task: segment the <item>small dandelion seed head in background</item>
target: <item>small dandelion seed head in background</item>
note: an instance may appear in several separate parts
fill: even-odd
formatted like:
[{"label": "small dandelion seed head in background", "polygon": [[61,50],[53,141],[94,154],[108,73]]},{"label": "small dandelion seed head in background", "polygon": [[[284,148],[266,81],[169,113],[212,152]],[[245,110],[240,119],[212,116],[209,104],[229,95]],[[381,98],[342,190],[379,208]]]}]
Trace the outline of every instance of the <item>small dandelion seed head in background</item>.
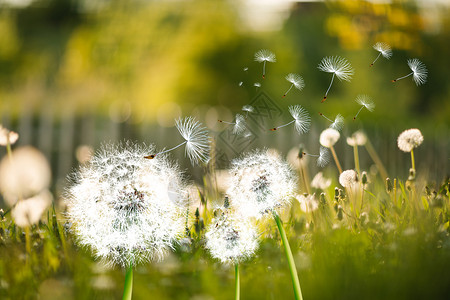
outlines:
[{"label": "small dandelion seed head in background", "polygon": [[257,51],[254,56],[254,60],[258,62],[276,62],[276,57],[274,53],[269,50],[265,49],[260,49],[262,50]]},{"label": "small dandelion seed head in background", "polygon": [[7,146],[8,142],[11,145],[15,144],[19,137],[18,133],[11,131],[4,127],[0,124],[0,146]]},{"label": "small dandelion seed head in background", "polygon": [[304,88],[305,84],[303,79],[302,76],[299,75],[294,73],[289,73],[285,78],[286,80],[292,84],[293,84],[296,89],[301,90]]},{"label": "small dandelion seed head in background", "polygon": [[279,154],[268,150],[257,150],[246,154],[241,158],[233,160],[230,171],[230,186],[227,192],[229,196],[232,206],[235,207],[237,213],[243,216],[261,218],[271,211],[289,204],[291,199],[294,194],[296,186],[296,179],[294,174],[288,164],[281,158]]},{"label": "small dandelion seed head in background", "polygon": [[210,252],[212,257],[219,260],[225,264],[234,264],[242,262],[252,257],[259,246],[258,241],[258,235],[256,227],[250,222],[248,220],[235,218],[225,213],[220,213],[217,217],[213,218],[205,233],[206,247]]},{"label": "small dandelion seed head in background", "polygon": [[339,177],[339,183],[344,187],[349,188],[354,187],[352,186],[358,182],[358,180],[357,173],[353,170],[346,170],[342,172]]},{"label": "small dandelion seed head in background", "polygon": [[310,128],[311,124],[311,119],[307,111],[302,106],[298,105],[292,105],[294,106],[289,106],[289,111],[291,115],[295,120],[295,128],[299,134],[302,134],[308,132]]},{"label": "small dandelion seed head in background", "polygon": [[236,114],[235,121],[232,132],[236,135],[240,134],[244,132],[246,128],[246,123],[245,118],[244,116],[240,114]]},{"label": "small dandelion seed head in background", "polygon": [[344,125],[344,118],[341,114],[337,114],[334,120],[329,127],[334,129],[338,131],[341,131],[343,129]]},{"label": "small dandelion seed head in background", "polygon": [[250,105],[245,105],[242,107],[242,111],[247,112],[254,112],[254,107]]},{"label": "small dandelion seed head in background", "polygon": [[199,164],[199,162],[207,163],[209,160],[210,146],[210,142],[207,129],[198,121],[191,117],[182,118],[176,119],[176,126],[178,130],[181,135],[186,141],[186,145],[185,149],[186,153],[192,164]]},{"label": "small dandelion seed head in background", "polygon": [[300,208],[303,212],[308,213],[315,211],[319,206],[319,204],[316,198],[315,199],[315,194],[311,195],[306,194],[304,195],[297,195],[296,198],[298,201],[300,205]]},{"label": "small dandelion seed head in background", "polygon": [[413,72],[413,79],[415,82],[417,86],[424,84],[427,80],[428,71],[424,63],[423,63],[419,60],[416,58],[413,59],[409,59],[408,58],[407,63],[409,67]]},{"label": "small dandelion seed head in background", "polygon": [[374,108],[375,108],[375,104],[370,97],[370,96],[363,94],[364,95],[359,95],[357,96],[355,101],[360,105],[365,107],[365,108],[371,112],[373,112]]},{"label": "small dandelion seed head in background", "polygon": [[335,129],[331,128],[327,128],[320,134],[319,141],[322,146],[325,147],[329,148],[333,146],[338,141],[340,137],[340,133]]},{"label": "small dandelion seed head in background", "polygon": [[156,149],[152,146],[138,145],[129,142],[121,144],[103,145],[87,164],[82,166],[72,175],[70,185],[67,189],[64,196],[67,206],[67,217],[72,225],[71,230],[75,235],[79,245],[89,247],[95,256],[110,264],[126,267],[154,260],[162,259],[184,233],[187,192],[186,186],[178,167],[169,162],[166,155],[161,154],[150,160],[143,157],[148,153],[154,153]]},{"label": "small dandelion seed head in background", "polygon": [[406,152],[410,152],[415,148],[422,144],[422,143],[424,139],[422,134],[420,130],[415,128],[413,129],[409,129],[402,132],[398,137],[397,143],[400,150]]},{"label": "small dandelion seed head in background", "polygon": [[16,225],[22,227],[32,226],[30,225],[37,224],[40,220],[42,215],[52,203],[53,196],[49,190],[45,189],[38,194],[34,196],[20,201],[13,207],[11,211],[11,215]]},{"label": "small dandelion seed head in background", "polygon": [[377,42],[373,47],[376,51],[380,52],[383,57],[387,59],[390,59],[392,56],[392,50],[390,46],[386,43],[382,42]]},{"label": "small dandelion seed head in background", "polygon": [[318,68],[322,71],[330,73],[334,73],[340,80],[350,81],[354,73],[354,70],[349,62],[344,58],[337,56],[329,56],[323,58],[319,64]]},{"label": "small dandelion seed head in background", "polygon": [[330,154],[328,148],[321,146],[319,151],[319,155],[317,159],[317,166],[322,168],[326,166],[329,162],[330,160]]},{"label": "small dandelion seed head in background", "polygon": [[238,83],[238,86],[241,87],[243,86],[243,82],[242,81]]},{"label": "small dandelion seed head in background", "polygon": [[330,178],[326,178],[324,177],[322,172],[318,172],[314,177],[312,181],[311,182],[311,187],[318,189],[324,190],[328,188],[331,184],[332,180]]},{"label": "small dandelion seed head in background", "polygon": [[355,132],[354,132],[351,137],[347,137],[346,141],[348,145],[353,146],[361,146],[365,145],[367,141],[367,137],[365,133],[359,130]]}]

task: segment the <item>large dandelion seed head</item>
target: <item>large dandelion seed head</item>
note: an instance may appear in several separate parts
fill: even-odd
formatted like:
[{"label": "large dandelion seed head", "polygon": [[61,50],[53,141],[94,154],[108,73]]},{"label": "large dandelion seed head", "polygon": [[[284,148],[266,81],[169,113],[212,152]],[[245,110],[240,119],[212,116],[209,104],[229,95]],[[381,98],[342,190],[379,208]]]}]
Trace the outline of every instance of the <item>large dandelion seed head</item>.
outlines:
[{"label": "large dandelion seed head", "polygon": [[286,80],[292,84],[293,84],[296,89],[301,90],[304,88],[305,84],[303,79],[302,76],[299,75],[294,73],[289,73],[285,78]]},{"label": "large dandelion seed head", "polygon": [[318,68],[322,71],[330,73],[334,73],[340,80],[350,81],[354,73],[354,70],[349,62],[344,58],[337,56],[329,56],[323,58],[319,64]]},{"label": "large dandelion seed head", "polygon": [[426,67],[425,64],[416,58],[413,59],[409,59],[408,58],[407,63],[409,67],[413,72],[413,79],[415,82],[417,86],[418,86],[425,83],[427,79],[428,72]]},{"label": "large dandelion seed head", "polygon": [[247,154],[241,158],[233,161],[230,173],[230,186],[227,193],[233,206],[239,214],[248,217],[262,218],[267,213],[278,208],[289,204],[291,199],[294,194],[296,185],[296,179],[288,164],[276,153],[271,152],[267,150],[259,150]]},{"label": "large dandelion seed head", "polygon": [[191,117],[187,117],[183,119],[176,119],[176,126],[179,132],[186,141],[186,154],[190,160],[192,164],[197,164],[200,162],[207,163],[209,160],[210,146],[208,132],[206,128],[198,121]]},{"label": "large dandelion seed head", "polygon": [[381,55],[387,59],[390,59],[392,56],[392,50],[390,46],[386,43],[382,42],[377,42],[373,47],[375,50],[381,53]]},{"label": "large dandelion seed head", "polygon": [[402,132],[398,137],[397,143],[400,150],[406,152],[410,152],[415,148],[422,144],[422,143],[424,139],[422,134],[420,130],[415,128],[413,129],[409,129]]},{"label": "large dandelion seed head", "polygon": [[358,182],[358,178],[357,173],[353,170],[346,170],[342,172],[339,177],[339,182],[343,187],[350,188],[355,184]]},{"label": "large dandelion seed head", "polygon": [[246,260],[252,257],[259,246],[258,241],[258,236],[256,227],[250,221],[234,218],[230,215],[223,213],[214,218],[208,227],[205,234],[206,246],[209,249],[211,256],[219,260],[225,264],[235,264]]},{"label": "large dandelion seed head", "polygon": [[274,53],[269,50],[265,49],[260,49],[262,50],[257,51],[254,56],[255,61],[260,62],[276,62],[276,57]]},{"label": "large dandelion seed head", "polygon": [[328,128],[323,131],[322,132],[320,135],[319,141],[322,146],[325,147],[329,148],[333,146],[338,141],[340,137],[340,133],[335,129],[331,128]]},{"label": "large dandelion seed head", "polygon": [[128,142],[124,144],[102,146],[101,150],[85,165],[72,175],[72,184],[66,191],[65,197],[68,209],[67,216],[72,225],[71,229],[75,235],[80,245],[89,247],[97,258],[103,259],[107,263],[119,265],[125,267],[156,259],[162,259],[167,252],[184,232],[184,216],[186,204],[187,192],[180,171],[177,166],[170,163],[165,155],[159,155],[150,160],[144,158],[145,154],[154,152],[154,146],[139,146]]},{"label": "large dandelion seed head", "polygon": [[368,110],[372,113],[375,107],[375,104],[370,97],[371,96],[365,95],[358,95],[355,100],[359,105],[363,106]]},{"label": "large dandelion seed head", "polygon": [[299,134],[302,134],[308,132],[310,128],[311,124],[311,119],[307,111],[301,106],[299,105],[289,106],[289,111],[291,115],[295,120],[295,128]]}]

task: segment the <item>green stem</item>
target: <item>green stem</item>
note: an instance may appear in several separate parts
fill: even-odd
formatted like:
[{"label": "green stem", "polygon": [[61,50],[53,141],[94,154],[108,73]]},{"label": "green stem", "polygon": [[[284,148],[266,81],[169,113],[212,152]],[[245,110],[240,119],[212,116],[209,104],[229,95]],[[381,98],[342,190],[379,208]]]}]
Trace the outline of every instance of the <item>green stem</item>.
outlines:
[{"label": "green stem", "polygon": [[371,157],[373,161],[374,161],[383,180],[387,180],[386,179],[388,176],[387,172],[382,162],[374,148],[370,141],[367,138],[367,141],[365,145],[367,151]]},{"label": "green stem", "polygon": [[413,148],[411,151],[411,155],[412,169],[416,170],[415,169],[415,162]]},{"label": "green stem", "polygon": [[239,300],[240,298],[240,280],[239,269],[239,265],[237,262],[235,265],[235,300]]},{"label": "green stem", "polygon": [[358,176],[360,175],[360,169],[359,160],[358,149],[358,145],[355,144],[353,147],[354,149],[354,156],[355,166]]},{"label": "green stem", "polygon": [[125,280],[124,290],[122,300],[131,300],[132,298],[133,280],[133,268],[131,263],[126,273]]},{"label": "green stem", "polygon": [[288,262],[292,281],[294,290],[294,295],[296,300],[303,300],[301,289],[294,260],[289,244],[281,219],[275,211],[273,211],[273,215],[280,233],[281,239],[282,239],[285,252]]}]

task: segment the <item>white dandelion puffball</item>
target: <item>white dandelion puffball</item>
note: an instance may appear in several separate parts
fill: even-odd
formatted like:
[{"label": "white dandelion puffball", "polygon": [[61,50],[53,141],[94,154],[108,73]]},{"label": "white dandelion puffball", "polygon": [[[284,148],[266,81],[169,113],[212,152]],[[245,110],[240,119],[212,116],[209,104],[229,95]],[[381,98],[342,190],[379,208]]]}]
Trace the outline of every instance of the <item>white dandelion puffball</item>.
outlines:
[{"label": "white dandelion puffball", "polygon": [[303,212],[308,213],[309,213],[316,210],[319,206],[319,204],[317,200],[316,201],[314,193],[313,195],[311,195],[305,194],[303,195],[297,195],[296,199],[297,199],[300,205],[300,208]]},{"label": "white dandelion puffball", "polygon": [[416,58],[412,59],[407,59],[407,63],[409,67],[413,73],[413,79],[417,86],[418,86],[425,83],[427,79],[428,72],[426,67],[425,64]]},{"label": "white dandelion puffball", "polygon": [[319,141],[322,146],[329,148],[333,146],[338,141],[340,137],[340,133],[336,130],[332,128],[328,128],[323,131],[322,132],[320,135]]},{"label": "white dandelion puffball", "polygon": [[386,43],[382,42],[377,42],[374,46],[373,44],[373,48],[380,53],[384,58],[389,59],[392,57],[392,50],[390,46]]},{"label": "white dandelion puffball", "polygon": [[187,189],[177,166],[169,162],[165,155],[159,155],[150,160],[143,157],[148,153],[154,153],[154,146],[140,146],[128,142],[124,144],[103,145],[100,149],[87,164],[82,166],[72,177],[73,182],[66,192],[65,197],[68,209],[67,216],[72,225],[71,229],[76,236],[79,245],[89,247],[97,258],[102,258],[106,263],[119,265],[125,268],[134,265],[156,259],[162,259],[166,253],[183,234],[185,229],[184,216],[186,210]]},{"label": "white dandelion puffball", "polygon": [[11,131],[4,127],[0,124],[0,146],[7,146],[8,142],[11,145],[15,143],[17,141],[19,137],[18,133]]},{"label": "white dandelion puffball", "polygon": [[361,146],[365,145],[367,141],[367,137],[364,132],[360,131],[357,131],[353,133],[351,137],[347,137],[346,141],[348,145],[353,146]]},{"label": "white dandelion puffball", "polygon": [[329,57],[324,57],[319,64],[318,68],[322,71],[335,74],[338,79],[346,81],[350,81],[354,73],[354,70],[349,62],[344,58],[337,56],[333,56]]},{"label": "white dandelion puffball", "polygon": [[315,176],[311,182],[311,187],[318,189],[324,190],[328,188],[331,184],[332,180],[324,177],[322,172],[318,172]]},{"label": "white dandelion puffball", "polygon": [[14,220],[15,224],[21,227],[25,227],[33,225],[38,223],[42,215],[47,208],[51,205],[53,197],[51,193],[47,189],[42,191],[37,195],[30,198],[24,200],[20,200],[14,207],[11,212],[11,215]]},{"label": "white dandelion puffball", "polygon": [[237,213],[247,217],[255,217],[259,219],[274,210],[289,204],[294,194],[296,185],[296,179],[292,171],[289,166],[277,153],[266,150],[259,150],[247,154],[241,158],[233,160],[230,172],[230,186],[227,192],[231,202]]},{"label": "white dandelion puffball", "polygon": [[5,156],[0,163],[0,190],[4,197],[5,201],[9,206],[13,206],[19,199],[26,199],[36,195],[49,187],[51,180],[51,171],[50,166],[46,158],[40,151],[30,146],[26,146],[15,149],[12,153],[12,160]]},{"label": "white dandelion puffball", "polygon": [[346,170],[342,172],[339,177],[339,182],[343,187],[350,188],[355,184],[358,182],[358,178],[357,173],[353,170]]},{"label": "white dandelion puffball", "polygon": [[410,152],[415,148],[422,144],[422,143],[424,139],[422,134],[420,130],[415,128],[413,129],[409,129],[402,132],[398,137],[397,143],[400,150],[406,152]]},{"label": "white dandelion puffball", "polygon": [[258,241],[258,235],[256,227],[250,222],[246,220],[240,220],[229,215],[225,214],[220,214],[219,216],[213,219],[205,234],[206,246],[210,252],[212,257],[219,260],[225,264],[235,264],[246,260],[252,257],[259,246]]}]

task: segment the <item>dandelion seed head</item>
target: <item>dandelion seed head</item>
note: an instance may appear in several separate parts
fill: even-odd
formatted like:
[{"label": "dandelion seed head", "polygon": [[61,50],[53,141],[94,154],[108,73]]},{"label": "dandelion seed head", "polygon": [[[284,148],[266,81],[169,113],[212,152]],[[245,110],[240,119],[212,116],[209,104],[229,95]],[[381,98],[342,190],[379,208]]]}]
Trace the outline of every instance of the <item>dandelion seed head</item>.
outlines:
[{"label": "dandelion seed head", "polygon": [[350,81],[354,73],[354,70],[349,62],[344,58],[337,56],[329,56],[323,58],[319,64],[318,68],[322,71],[330,73],[334,73],[340,80]]},{"label": "dandelion seed head", "polygon": [[315,194],[311,195],[306,194],[302,195],[297,195],[296,199],[297,199],[300,205],[300,208],[303,212],[308,213],[315,211],[319,206],[319,204],[315,197]]},{"label": "dandelion seed head", "polygon": [[206,244],[206,248],[208,248],[212,257],[219,260],[225,264],[234,264],[242,262],[252,257],[259,246],[258,241],[258,234],[255,226],[248,221],[232,217],[231,215],[225,213],[221,213],[213,219],[205,234]]},{"label": "dandelion seed head", "polygon": [[296,183],[296,179],[290,167],[279,155],[267,150],[259,150],[247,154],[240,158],[233,160],[230,172],[230,186],[227,192],[233,207],[235,207],[237,213],[247,217],[252,217],[261,218],[271,211],[289,204],[291,198],[294,194]]},{"label": "dandelion seed head", "polygon": [[199,162],[207,163],[209,161],[210,145],[209,141],[208,132],[206,128],[198,121],[191,117],[187,117],[183,119],[180,118],[176,120],[176,126],[178,130],[181,135],[186,141],[186,145],[185,149],[186,153],[192,164],[199,164]]},{"label": "dandelion seed head", "polygon": [[317,159],[317,166],[322,168],[326,166],[329,162],[330,160],[330,156],[328,148],[321,146],[319,151],[319,155]]},{"label": "dandelion seed head", "polygon": [[65,200],[68,208],[67,216],[72,225],[71,229],[75,235],[79,244],[90,248],[95,256],[103,260],[107,263],[126,267],[157,259],[162,259],[167,252],[184,232],[185,210],[187,206],[187,190],[180,171],[177,166],[169,162],[165,154],[161,154],[150,160],[144,158],[145,153],[153,153],[156,149],[152,146],[140,146],[128,142],[123,144],[103,145],[100,149],[87,164],[82,166],[71,177],[71,183],[65,193]]},{"label": "dandelion seed head", "polygon": [[295,128],[299,134],[302,134],[308,132],[310,128],[311,124],[311,119],[307,111],[301,106],[299,105],[289,106],[289,111],[291,115],[295,120]]},{"label": "dandelion seed head", "polygon": [[0,192],[2,193],[6,203],[7,204],[12,207],[19,199],[26,199],[35,196],[45,189],[49,187],[51,180],[51,171],[49,163],[43,154],[38,150],[30,146],[16,148],[12,153],[12,160],[7,157],[3,158],[0,163]]},{"label": "dandelion seed head", "polygon": [[250,105],[245,105],[242,107],[242,111],[247,112],[254,112],[254,107]]},{"label": "dandelion seed head", "polygon": [[406,152],[410,152],[415,148],[422,144],[422,143],[424,139],[422,134],[420,130],[415,128],[413,129],[409,129],[402,132],[398,137],[397,143],[400,150]]},{"label": "dandelion seed head", "polygon": [[288,82],[292,83],[296,89],[301,90],[304,88],[305,84],[303,79],[302,76],[299,75],[294,73],[289,73],[285,78]]},{"label": "dandelion seed head", "polygon": [[330,178],[326,178],[324,177],[322,172],[318,172],[314,177],[312,181],[311,182],[311,187],[318,189],[324,190],[328,188],[331,184],[331,182],[332,182]]},{"label": "dandelion seed head", "polygon": [[382,56],[386,58],[386,59],[390,59],[392,56],[392,50],[390,46],[386,43],[382,42],[377,42],[373,47],[374,49],[382,54]]},{"label": "dandelion seed head", "polygon": [[323,131],[322,132],[320,135],[319,141],[322,146],[329,148],[333,146],[338,141],[340,137],[340,133],[335,129],[331,128],[328,128]]},{"label": "dandelion seed head", "polygon": [[353,133],[351,137],[347,137],[347,139],[346,140],[348,145],[353,146],[361,146],[365,145],[367,141],[367,137],[364,132],[361,131],[357,131]]},{"label": "dandelion seed head", "polygon": [[368,95],[358,95],[355,100],[359,105],[363,106],[368,110],[372,113],[375,107],[375,103],[372,100]]},{"label": "dandelion seed head", "polygon": [[243,133],[246,128],[246,123],[245,118],[244,116],[240,114],[236,114],[235,121],[232,132],[236,135]]},{"label": "dandelion seed head", "polygon": [[53,197],[51,193],[46,189],[38,194],[30,198],[18,201],[12,210],[11,215],[14,220],[15,224],[21,227],[25,227],[33,225],[38,223],[41,217],[45,210],[49,207],[52,202]]},{"label": "dandelion seed head", "polygon": [[424,66],[426,65],[416,58],[413,59],[409,59],[408,58],[407,63],[409,67],[413,72],[413,79],[415,82],[417,86],[418,86],[425,83],[427,79],[428,72],[426,66]]},{"label": "dandelion seed head", "polygon": [[357,183],[358,181],[357,173],[353,170],[346,170],[342,172],[339,177],[339,182],[342,186],[346,188],[350,188],[354,186],[353,185]]},{"label": "dandelion seed head", "polygon": [[7,146],[8,142],[11,145],[15,144],[19,137],[18,133],[11,131],[4,127],[0,124],[0,146]]},{"label": "dandelion seed head", "polygon": [[265,49],[260,49],[262,50],[257,51],[254,56],[255,61],[260,62],[276,62],[276,57],[274,53],[269,50]]},{"label": "dandelion seed head", "polygon": [[334,129],[338,131],[341,131],[343,129],[344,123],[344,118],[341,114],[337,114],[333,122],[332,123],[329,127]]}]

